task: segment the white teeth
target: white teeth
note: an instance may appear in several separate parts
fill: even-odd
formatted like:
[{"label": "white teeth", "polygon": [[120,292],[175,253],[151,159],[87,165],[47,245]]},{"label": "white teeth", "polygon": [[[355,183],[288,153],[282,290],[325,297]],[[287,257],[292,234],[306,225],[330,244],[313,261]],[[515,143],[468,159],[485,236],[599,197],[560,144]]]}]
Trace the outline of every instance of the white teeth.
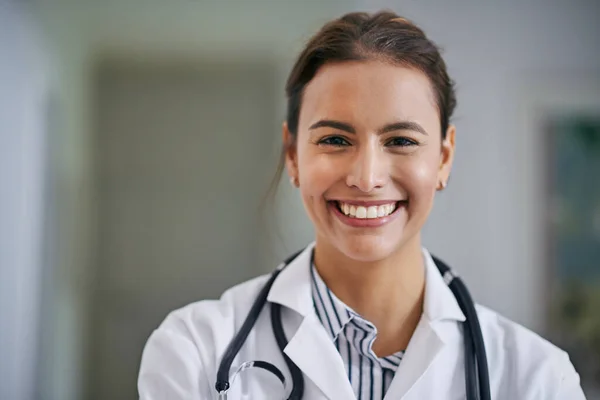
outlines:
[{"label": "white teeth", "polygon": [[378,207],[376,206],[369,206],[367,210],[367,218],[377,218],[378,214]]},{"label": "white teeth", "polygon": [[394,212],[396,208],[396,203],[392,203],[378,206],[371,206],[367,207],[361,206],[357,206],[346,203],[338,202],[339,207],[344,214],[351,217],[362,219],[371,219],[380,218],[388,215]]},{"label": "white teeth", "polygon": [[362,219],[367,218],[367,210],[366,208],[362,206],[358,206],[357,208],[356,206],[356,218]]}]

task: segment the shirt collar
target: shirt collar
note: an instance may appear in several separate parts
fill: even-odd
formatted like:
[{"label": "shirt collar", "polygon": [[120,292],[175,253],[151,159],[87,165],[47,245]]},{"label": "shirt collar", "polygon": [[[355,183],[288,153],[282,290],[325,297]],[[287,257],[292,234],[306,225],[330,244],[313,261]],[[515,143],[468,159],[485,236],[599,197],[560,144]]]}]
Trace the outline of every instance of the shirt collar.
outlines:
[{"label": "shirt collar", "polygon": [[311,263],[312,296],[315,310],[317,316],[330,335],[334,342],[345,326],[356,314],[353,310],[335,296],[325,283],[320,276],[313,263]]}]

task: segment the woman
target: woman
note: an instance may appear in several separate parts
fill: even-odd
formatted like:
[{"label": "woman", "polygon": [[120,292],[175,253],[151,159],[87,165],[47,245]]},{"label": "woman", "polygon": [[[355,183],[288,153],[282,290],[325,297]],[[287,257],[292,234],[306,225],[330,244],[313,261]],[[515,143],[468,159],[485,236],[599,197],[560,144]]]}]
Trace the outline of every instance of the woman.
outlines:
[{"label": "woman", "polygon": [[[456,104],[452,82],[436,46],[413,23],[390,12],[373,14],[352,13],[326,24],[310,41],[300,55],[287,81],[288,113],[283,128],[283,154],[290,181],[297,188],[316,231],[315,241],[279,273],[268,293],[267,303],[233,361],[232,369],[251,359],[272,362],[290,383],[292,370],[301,375],[302,381],[293,393],[307,399],[466,399],[466,374],[465,315],[429,253],[422,247],[420,231],[431,210],[436,192],[446,188],[455,152],[455,128],[449,121]],[[265,275],[228,290],[219,301],[201,301],[171,313],[149,339],[143,354],[138,385],[141,399],[217,399],[217,372],[229,345],[269,277]],[[493,399],[584,399],[578,376],[565,353],[533,333],[483,307],[477,306],[489,369],[489,390]],[[283,398],[272,378],[247,371],[232,385],[229,398]],[[281,314],[285,336],[283,356],[272,330],[271,309]]]}]

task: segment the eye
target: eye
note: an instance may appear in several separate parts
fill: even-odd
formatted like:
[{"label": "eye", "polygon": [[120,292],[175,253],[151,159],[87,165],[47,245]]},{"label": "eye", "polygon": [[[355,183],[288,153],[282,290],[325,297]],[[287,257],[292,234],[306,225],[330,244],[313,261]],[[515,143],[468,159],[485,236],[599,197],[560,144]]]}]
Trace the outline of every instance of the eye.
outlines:
[{"label": "eye", "polygon": [[324,145],[339,147],[349,146],[350,144],[346,139],[340,136],[330,136],[320,140],[318,143]]},{"label": "eye", "polygon": [[419,144],[415,141],[415,140],[404,137],[395,137],[391,139],[386,143],[386,146],[399,147],[404,147],[415,146]]}]

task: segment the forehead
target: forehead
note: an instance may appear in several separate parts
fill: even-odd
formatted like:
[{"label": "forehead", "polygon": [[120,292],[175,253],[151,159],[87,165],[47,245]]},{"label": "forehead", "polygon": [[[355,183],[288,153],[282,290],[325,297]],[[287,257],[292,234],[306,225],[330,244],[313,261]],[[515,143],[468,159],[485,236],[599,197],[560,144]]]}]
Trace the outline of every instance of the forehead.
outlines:
[{"label": "forehead", "polygon": [[395,65],[379,61],[353,61],[328,64],[322,67],[304,90],[300,119],[300,128],[312,121],[323,118],[334,118],[341,119],[367,129],[401,119],[410,119],[427,126],[426,130],[439,128],[439,115],[430,81],[425,74],[413,68]]}]

